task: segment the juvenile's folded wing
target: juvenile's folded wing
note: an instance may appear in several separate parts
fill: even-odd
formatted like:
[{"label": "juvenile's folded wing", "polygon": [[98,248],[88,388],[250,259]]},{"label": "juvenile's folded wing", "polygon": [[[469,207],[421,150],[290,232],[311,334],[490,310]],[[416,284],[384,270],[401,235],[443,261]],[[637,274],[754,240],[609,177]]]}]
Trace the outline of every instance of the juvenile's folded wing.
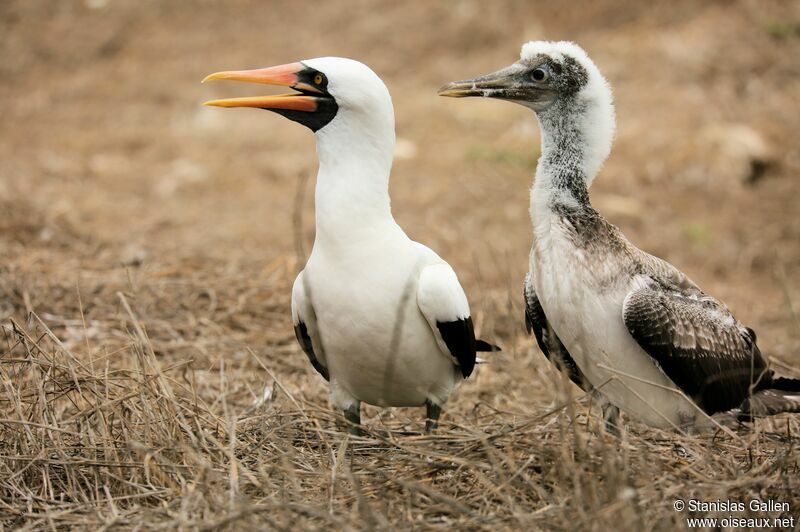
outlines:
[{"label": "juvenile's folded wing", "polygon": [[637,343],[653,358],[668,377],[688,396],[692,398],[709,414],[738,407],[762,378],[770,378],[766,364],[757,346],[754,332],[738,323],[723,304],[699,291],[688,292],[667,287],[651,281],[645,286],[632,291],[626,297],[623,307],[623,319],[628,330]]}]

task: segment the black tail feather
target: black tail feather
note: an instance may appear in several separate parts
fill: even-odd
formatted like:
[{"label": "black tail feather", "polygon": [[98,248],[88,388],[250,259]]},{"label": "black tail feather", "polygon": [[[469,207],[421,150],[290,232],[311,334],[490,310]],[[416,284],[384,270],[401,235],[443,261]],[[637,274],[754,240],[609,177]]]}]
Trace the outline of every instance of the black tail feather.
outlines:
[{"label": "black tail feather", "polygon": [[476,352],[498,352],[503,350],[499,347],[477,338],[476,343]]},{"label": "black tail feather", "polygon": [[789,392],[800,392],[800,379],[791,378],[783,377],[778,377],[773,379],[770,388]]},{"label": "black tail feather", "polygon": [[[783,413],[800,413],[800,391],[785,390],[775,387],[758,391],[743,402],[739,409],[740,410],[739,421],[750,421],[755,417],[771,416]],[[779,384],[789,386],[791,383],[781,383]],[[791,381],[794,379],[783,379],[786,381]],[[795,386],[798,381],[794,380]]]}]

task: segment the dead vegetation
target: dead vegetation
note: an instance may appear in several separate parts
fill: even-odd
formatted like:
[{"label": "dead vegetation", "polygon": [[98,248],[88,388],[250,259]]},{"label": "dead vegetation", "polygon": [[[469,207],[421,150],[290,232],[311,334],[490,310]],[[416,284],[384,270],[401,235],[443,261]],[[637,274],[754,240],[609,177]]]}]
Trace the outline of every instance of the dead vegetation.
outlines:
[{"label": "dead vegetation", "polygon": [[0,511],[4,526],[46,530],[55,527],[163,529],[273,528],[286,529],[334,527],[342,529],[432,527],[483,529],[605,529],[612,527],[660,530],[682,525],[684,515],[671,509],[674,499],[731,500],[769,499],[798,504],[797,420],[789,418],[758,424],[756,431],[692,437],[633,428],[618,440],[602,435],[580,401],[568,398],[542,414],[502,412],[480,403],[466,414],[449,417],[436,437],[415,435],[420,423],[378,414],[372,418],[366,438],[352,438],[336,428],[335,415],[319,402],[294,396],[277,377],[292,372],[281,363],[266,364],[256,353],[248,353],[271,383],[262,390],[243,390],[240,371],[223,365],[204,375],[192,368],[191,359],[169,365],[159,360],[154,343],[124,294],[116,293],[122,315],[119,325],[128,335],[120,348],[89,358],[68,347],[34,314],[26,327],[12,320],[3,330],[2,465]]},{"label": "dead vegetation", "polygon": [[[797,2],[594,2],[583,4],[504,2],[489,11],[473,0],[442,3],[324,2],[310,8],[297,1],[200,3],[36,0],[0,2],[0,96],[7,105],[0,132],[0,527],[29,529],[465,528],[470,529],[669,529],[685,527],[686,512],[673,511],[673,500],[787,500],[794,516],[800,507],[797,415],[757,422],[752,430],[686,436],[629,425],[621,441],[604,436],[586,398],[559,379],[523,331],[521,289],[530,239],[527,198],[538,135],[530,114],[511,106],[436,100],[435,89],[446,81],[489,71],[513,60],[523,39],[572,38],[588,49],[614,85],[619,122],[617,147],[592,190],[594,203],[637,244],[677,264],[758,332],[760,347],[781,371],[797,376],[800,359],[800,217],[798,212],[800,39],[790,30],[800,19]],[[216,93],[197,82],[210,71],[275,64],[329,53],[362,59],[383,76],[394,96],[401,146],[391,179],[394,212],[411,236],[435,248],[453,265],[466,288],[480,334],[504,347],[453,395],[436,436],[421,437],[422,409],[365,410],[366,439],[346,438],[327,406],[327,389],[295,344],[289,316],[289,289],[312,239],[314,158],[310,134],[274,116],[203,109],[198,104]],[[752,184],[741,146],[770,163]]]}]

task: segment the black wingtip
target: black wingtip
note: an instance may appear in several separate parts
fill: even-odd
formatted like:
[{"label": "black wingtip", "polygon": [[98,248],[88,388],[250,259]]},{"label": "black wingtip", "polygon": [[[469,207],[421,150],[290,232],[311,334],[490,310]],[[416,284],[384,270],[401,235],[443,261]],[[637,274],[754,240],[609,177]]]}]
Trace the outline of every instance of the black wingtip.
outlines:
[{"label": "black wingtip", "polygon": [[503,350],[500,347],[479,339],[476,339],[476,352],[499,352]]},{"label": "black wingtip", "polygon": [[306,354],[312,366],[326,381],[330,381],[328,369],[319,362],[314,352],[313,345],[306,326],[301,320],[294,327],[294,331],[297,339],[302,349]]}]

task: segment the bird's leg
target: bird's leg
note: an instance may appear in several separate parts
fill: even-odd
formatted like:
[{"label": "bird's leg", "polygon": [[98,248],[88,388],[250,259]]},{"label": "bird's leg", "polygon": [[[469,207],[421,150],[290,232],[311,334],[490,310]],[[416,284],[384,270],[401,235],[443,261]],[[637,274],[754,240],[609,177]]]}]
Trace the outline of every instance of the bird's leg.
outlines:
[{"label": "bird's leg", "polygon": [[619,408],[611,404],[610,402],[607,402],[602,405],[603,418],[606,432],[618,438],[620,435]]},{"label": "bird's leg", "polygon": [[592,397],[601,408],[604,422],[604,428],[607,433],[616,437],[620,437],[620,425],[619,416],[620,412],[618,407],[614,406],[599,390],[595,389],[592,392]]},{"label": "bird's leg", "polygon": [[361,427],[360,404],[359,400],[352,405],[344,410],[344,416],[347,423],[347,430],[349,434],[356,436],[363,436],[364,432]]},{"label": "bird's leg", "polygon": [[425,433],[430,434],[436,429],[441,412],[441,406],[438,405],[429,400],[427,400],[425,404],[426,406],[426,420]]},{"label": "bird's leg", "polygon": [[679,428],[683,430],[687,435],[694,435],[698,433],[696,423],[696,414],[692,413],[684,412],[679,412],[678,415],[680,422]]}]

